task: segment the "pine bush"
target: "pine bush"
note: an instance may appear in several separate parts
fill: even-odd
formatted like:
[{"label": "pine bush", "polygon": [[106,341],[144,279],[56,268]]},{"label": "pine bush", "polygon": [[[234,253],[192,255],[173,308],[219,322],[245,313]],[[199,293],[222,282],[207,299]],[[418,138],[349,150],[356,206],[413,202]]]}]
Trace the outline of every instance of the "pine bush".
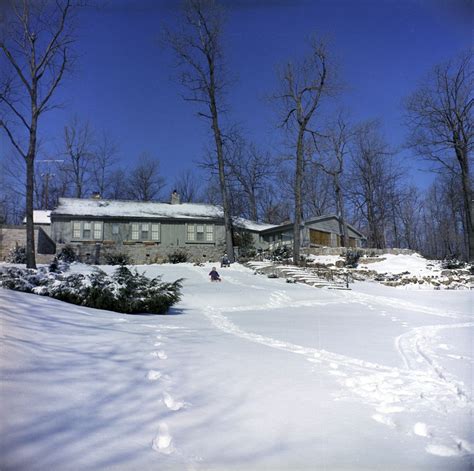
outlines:
[{"label": "pine bush", "polygon": [[61,250],[57,257],[58,259],[59,260],[67,263],[71,263],[75,261],[78,261],[78,257],[74,249],[71,245],[65,245]]},{"label": "pine bush", "polygon": [[10,263],[21,264],[26,264],[26,248],[23,246],[16,245],[15,247],[11,249],[7,257],[6,261]]},{"label": "pine bush", "polygon": [[131,260],[129,256],[127,254],[121,253],[115,253],[113,254],[107,254],[105,255],[106,263],[109,265],[126,265],[131,264]]},{"label": "pine bush", "polygon": [[170,307],[179,301],[181,297],[182,278],[170,283],[161,282],[161,276],[150,279],[136,271],[132,272],[126,266],[121,266],[110,276],[98,268],[86,275],[77,273],[69,274],[51,271],[45,268],[33,270],[14,268],[8,268],[0,272],[0,286],[6,288],[50,297],[73,304],[131,314],[144,313],[165,314]]},{"label": "pine bush", "polygon": [[187,253],[185,251],[181,250],[178,249],[168,255],[168,262],[174,264],[187,262],[189,257]]}]

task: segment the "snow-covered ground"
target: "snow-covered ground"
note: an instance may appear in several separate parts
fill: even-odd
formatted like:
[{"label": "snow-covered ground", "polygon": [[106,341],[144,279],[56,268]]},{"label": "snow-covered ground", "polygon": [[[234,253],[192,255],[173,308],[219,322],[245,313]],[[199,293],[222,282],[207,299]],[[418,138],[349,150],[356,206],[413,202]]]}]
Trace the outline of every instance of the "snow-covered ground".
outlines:
[{"label": "snow-covered ground", "polygon": [[74,306],[43,297],[0,289],[2,349],[1,354],[0,430],[1,434],[0,469],[57,470],[219,469],[352,470],[466,470],[472,467],[474,447],[472,412],[473,320],[471,291],[403,291],[367,282],[354,284],[352,291],[325,290],[256,275],[238,264],[222,271],[223,283],[208,282],[209,268],[182,264],[139,267],[151,276],[162,274],[166,280],[185,277],[183,299],[168,316],[132,316]]}]

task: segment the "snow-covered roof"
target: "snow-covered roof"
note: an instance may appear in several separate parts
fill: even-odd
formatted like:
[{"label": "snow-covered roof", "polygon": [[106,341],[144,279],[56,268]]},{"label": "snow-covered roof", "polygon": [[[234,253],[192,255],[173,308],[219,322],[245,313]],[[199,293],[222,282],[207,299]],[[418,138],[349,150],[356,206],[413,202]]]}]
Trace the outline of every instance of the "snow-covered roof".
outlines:
[{"label": "snow-covered roof", "polygon": [[[53,212],[53,216],[109,217],[148,218],[185,219],[193,219],[206,220],[223,219],[223,210],[220,206],[192,203],[186,203],[176,204],[152,202],[144,202],[117,200],[60,198],[58,207]],[[259,231],[274,227],[273,225],[259,223],[241,218],[236,218],[234,222],[236,226],[248,229],[254,231]]]},{"label": "snow-covered roof", "polygon": [[233,222],[235,226],[243,228],[248,230],[257,232],[273,228],[278,226],[273,225],[254,221],[243,218],[234,218]]},{"label": "snow-covered roof", "polygon": [[[33,223],[35,224],[39,224],[46,225],[51,224],[50,216],[52,211],[48,210],[34,210],[33,213]],[[23,220],[24,225],[26,222],[26,216]]]},{"label": "snow-covered roof", "polygon": [[97,217],[117,217],[140,218],[168,218],[191,219],[214,219],[223,217],[223,212],[221,207],[212,205],[189,203],[175,204],[166,203],[117,200],[92,199],[60,198],[58,206],[53,212],[53,217],[59,215]]}]

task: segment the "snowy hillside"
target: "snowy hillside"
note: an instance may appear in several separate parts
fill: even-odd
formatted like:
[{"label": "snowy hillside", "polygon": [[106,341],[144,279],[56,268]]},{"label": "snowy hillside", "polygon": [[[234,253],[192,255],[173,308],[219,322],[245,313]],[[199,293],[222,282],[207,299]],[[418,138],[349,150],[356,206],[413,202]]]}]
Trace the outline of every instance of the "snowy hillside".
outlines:
[{"label": "snowy hillside", "polygon": [[[74,306],[48,298],[0,289],[0,306],[2,323],[0,453],[0,469],[57,470],[217,469],[352,470],[469,470],[473,461],[472,398],[473,334],[472,291],[401,291],[373,283],[354,283],[352,292],[322,289],[252,274],[253,270],[237,265],[221,270],[223,283],[208,282],[209,268],[184,264],[138,267],[150,276],[162,274],[167,282],[184,276],[183,299],[168,316],[132,316]],[[75,270],[89,270],[79,264]]]},{"label": "snowy hillside", "polygon": [[325,267],[331,269],[334,274],[347,271],[353,275],[355,279],[361,280],[370,279],[380,282],[388,286],[412,289],[473,289],[474,277],[468,265],[459,269],[443,269],[440,261],[427,259],[417,253],[407,254],[398,254],[385,253],[375,256],[362,256],[359,260],[356,268],[345,269],[341,270],[345,257],[337,255],[309,255],[308,260],[308,266]]}]

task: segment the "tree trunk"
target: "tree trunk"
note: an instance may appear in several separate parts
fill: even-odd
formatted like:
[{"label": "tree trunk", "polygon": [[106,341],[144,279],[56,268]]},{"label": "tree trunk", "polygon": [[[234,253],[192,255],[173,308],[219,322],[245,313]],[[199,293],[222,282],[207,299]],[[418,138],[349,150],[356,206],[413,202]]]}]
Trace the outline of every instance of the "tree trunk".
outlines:
[{"label": "tree trunk", "polygon": [[342,247],[349,247],[349,241],[347,225],[345,221],[345,215],[343,198],[342,191],[339,180],[339,176],[338,173],[334,173],[334,181],[336,197],[337,212],[341,237]]},{"label": "tree trunk", "polygon": [[32,146],[31,142],[36,139],[30,137],[30,148],[26,160],[26,235],[26,264],[27,268],[36,269],[35,251],[34,232],[33,210],[34,208],[33,196],[34,194],[33,190],[34,180],[34,157],[35,145]]},{"label": "tree trunk", "polygon": [[469,173],[469,160],[467,150],[456,147],[456,153],[461,169],[461,174],[463,193],[463,202],[464,206],[467,242],[467,253],[469,262],[474,260],[474,229],[472,223],[472,200]]},{"label": "tree trunk", "polygon": [[232,222],[225,178],[224,159],[224,155],[222,137],[218,121],[218,114],[217,107],[214,96],[210,96],[211,106],[210,105],[212,116],[212,125],[215,141],[218,164],[219,182],[223,206],[225,231],[226,251],[228,257],[231,262],[235,262],[235,257],[233,245],[233,235]]},{"label": "tree trunk", "polygon": [[294,191],[295,205],[294,235],[293,252],[294,265],[300,265],[301,232],[302,212],[302,194],[301,196],[302,189],[304,156],[303,153],[303,134],[304,130],[300,130],[298,135],[296,153],[296,160],[295,183]]}]

